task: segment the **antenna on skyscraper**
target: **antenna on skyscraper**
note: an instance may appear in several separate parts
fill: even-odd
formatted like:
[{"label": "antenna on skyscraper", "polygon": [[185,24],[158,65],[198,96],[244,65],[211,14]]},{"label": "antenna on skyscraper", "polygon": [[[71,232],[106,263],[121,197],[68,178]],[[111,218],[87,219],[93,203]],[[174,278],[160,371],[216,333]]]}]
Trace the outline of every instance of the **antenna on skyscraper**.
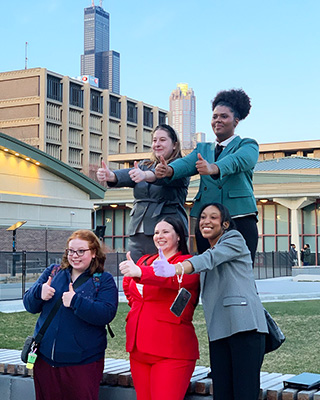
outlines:
[{"label": "antenna on skyscraper", "polygon": [[25,42],[25,69],[27,69],[28,58],[27,55],[27,50],[28,42]]},{"label": "antenna on skyscraper", "polygon": [[102,4],[102,0],[99,1],[99,5],[102,9],[103,8]]},{"label": "antenna on skyscraper", "polygon": [[94,4],[94,0],[92,0],[92,7],[96,6]]}]

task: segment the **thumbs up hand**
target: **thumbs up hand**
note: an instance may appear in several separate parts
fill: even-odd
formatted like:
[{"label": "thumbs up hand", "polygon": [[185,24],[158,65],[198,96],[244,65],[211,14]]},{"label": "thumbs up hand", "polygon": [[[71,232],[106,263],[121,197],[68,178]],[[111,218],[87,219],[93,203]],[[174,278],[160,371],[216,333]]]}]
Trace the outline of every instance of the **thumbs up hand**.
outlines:
[{"label": "thumbs up hand", "polygon": [[136,265],[132,259],[129,251],[126,255],[127,259],[119,264],[119,269],[122,274],[127,277],[141,277],[142,273],[142,272],[139,266]]},{"label": "thumbs up hand", "polygon": [[51,299],[54,296],[55,290],[52,286],[51,288],[52,277],[50,275],[47,281],[47,282],[42,285],[41,294],[41,299],[45,301],[47,301]]},{"label": "thumbs up hand", "polygon": [[156,276],[165,277],[172,277],[176,275],[176,270],[174,265],[173,264],[169,264],[166,258],[163,253],[161,248],[159,248],[159,259],[154,261],[153,265],[154,271]]},{"label": "thumbs up hand", "polygon": [[72,299],[75,294],[75,292],[73,288],[73,285],[70,281],[69,287],[69,291],[63,293],[62,298],[63,305],[66,307],[70,307]]},{"label": "thumbs up hand", "polygon": [[102,160],[102,164],[101,162],[102,167],[98,169],[96,175],[97,175],[97,179],[101,182],[109,181],[110,182],[115,182],[116,180],[115,174],[107,167],[106,163]]},{"label": "thumbs up hand", "polygon": [[129,175],[133,182],[138,183],[145,180],[146,178],[146,173],[139,168],[138,163],[137,161],[134,161],[134,168],[129,171]]},{"label": "thumbs up hand", "polygon": [[211,175],[216,174],[219,172],[219,168],[214,164],[215,163],[211,164],[202,157],[200,153],[198,153],[198,159],[196,163],[196,167],[200,175]]},{"label": "thumbs up hand", "polygon": [[173,175],[173,171],[172,169],[167,163],[163,156],[160,156],[160,163],[158,163],[155,169],[155,174],[158,179],[167,177],[171,177]]}]

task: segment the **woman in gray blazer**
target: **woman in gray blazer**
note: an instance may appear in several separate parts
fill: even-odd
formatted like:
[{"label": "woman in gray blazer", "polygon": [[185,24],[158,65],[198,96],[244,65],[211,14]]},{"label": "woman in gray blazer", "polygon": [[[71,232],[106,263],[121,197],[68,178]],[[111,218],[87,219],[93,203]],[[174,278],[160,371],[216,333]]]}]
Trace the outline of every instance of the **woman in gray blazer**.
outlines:
[{"label": "woman in gray blazer", "polygon": [[163,124],[156,127],[153,132],[152,155],[150,160],[144,160],[139,163],[135,161],[134,168],[116,170],[112,171],[102,161],[102,168],[99,168],[97,172],[98,181],[107,182],[108,187],[132,187],[134,196],[133,208],[130,214],[128,251],[131,251],[131,257],[135,262],[145,254],[155,254],[157,250],[153,242],[153,237],[155,225],[166,215],[170,215],[175,216],[181,220],[184,226],[186,237],[188,234],[188,223],[187,216],[184,205],[186,199],[188,186],[190,178],[181,178],[164,185],[158,185],[151,183],[155,180],[154,169],[161,159],[165,159],[167,163],[182,157],[180,143],[177,135],[174,129],[168,125]]},{"label": "woman in gray blazer", "polygon": [[210,248],[202,254],[175,265],[169,264],[162,254],[159,255],[160,259],[154,262],[155,275],[167,277],[187,273],[200,272],[201,292],[202,301],[209,339],[210,359],[212,373],[214,400],[258,400],[260,385],[260,369],[263,361],[265,350],[265,335],[268,331],[263,307],[256,290],[250,253],[241,234],[234,228],[233,221],[226,207],[218,203],[213,203],[203,207],[198,218],[198,228],[203,236],[209,240]]}]

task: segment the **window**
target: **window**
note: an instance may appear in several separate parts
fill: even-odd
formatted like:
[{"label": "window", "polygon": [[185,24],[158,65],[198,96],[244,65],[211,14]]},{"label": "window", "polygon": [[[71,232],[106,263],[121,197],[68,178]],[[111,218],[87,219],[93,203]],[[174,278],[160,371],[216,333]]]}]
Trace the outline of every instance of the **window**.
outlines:
[{"label": "window", "polygon": [[166,124],[166,114],[162,112],[159,111],[159,125]]},{"label": "window", "polygon": [[49,75],[47,77],[47,96],[48,98],[62,102],[62,84],[60,79],[56,77]]},{"label": "window", "polygon": [[82,108],[83,108],[83,94],[82,87],[73,83],[70,83],[70,105],[76,106]]},{"label": "window", "polygon": [[137,111],[136,104],[129,101],[127,103],[127,121],[130,122],[137,123]]},{"label": "window", "polygon": [[110,99],[110,107],[109,112],[110,116],[120,119],[121,117],[121,106],[120,102],[118,98],[113,96],[110,96],[109,101]]},{"label": "window", "polygon": [[90,110],[96,112],[103,114],[103,99],[100,92],[93,90],[91,90],[90,95]]},{"label": "window", "polygon": [[153,126],[153,114],[151,109],[147,107],[144,107],[143,112],[143,122],[144,126],[146,126],[152,128]]}]

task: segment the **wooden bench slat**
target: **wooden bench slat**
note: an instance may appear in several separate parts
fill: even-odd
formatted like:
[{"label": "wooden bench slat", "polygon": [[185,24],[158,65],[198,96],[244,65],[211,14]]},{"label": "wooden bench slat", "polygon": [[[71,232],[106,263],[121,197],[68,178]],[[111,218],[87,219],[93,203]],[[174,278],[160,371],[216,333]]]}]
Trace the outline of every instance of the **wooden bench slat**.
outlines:
[{"label": "wooden bench slat", "polygon": [[267,400],[281,400],[281,395],[284,389],[283,382],[283,381],[292,377],[296,375],[290,374],[286,374],[281,377],[281,381],[275,385],[267,389]]},{"label": "wooden bench slat", "polygon": [[206,378],[196,381],[195,388],[195,393],[204,395],[209,394],[210,394],[210,388],[212,385],[212,379],[210,378]]},{"label": "wooden bench slat", "polygon": [[131,374],[131,372],[127,371],[129,372],[120,373],[118,377],[118,381],[120,386],[129,387],[129,386],[133,386],[133,382]]},{"label": "wooden bench slat", "polygon": [[312,390],[308,391],[304,390],[299,392],[298,391],[298,395],[297,399],[300,400],[310,400],[310,399],[312,400],[313,398],[314,393],[318,392],[316,391],[318,390]]},{"label": "wooden bench slat", "polygon": [[320,400],[320,391],[318,391],[314,394],[313,399],[314,400]]},{"label": "wooden bench slat", "polygon": [[282,400],[297,400],[297,398],[298,390],[296,389],[286,388],[288,389],[284,389],[282,393]]}]

